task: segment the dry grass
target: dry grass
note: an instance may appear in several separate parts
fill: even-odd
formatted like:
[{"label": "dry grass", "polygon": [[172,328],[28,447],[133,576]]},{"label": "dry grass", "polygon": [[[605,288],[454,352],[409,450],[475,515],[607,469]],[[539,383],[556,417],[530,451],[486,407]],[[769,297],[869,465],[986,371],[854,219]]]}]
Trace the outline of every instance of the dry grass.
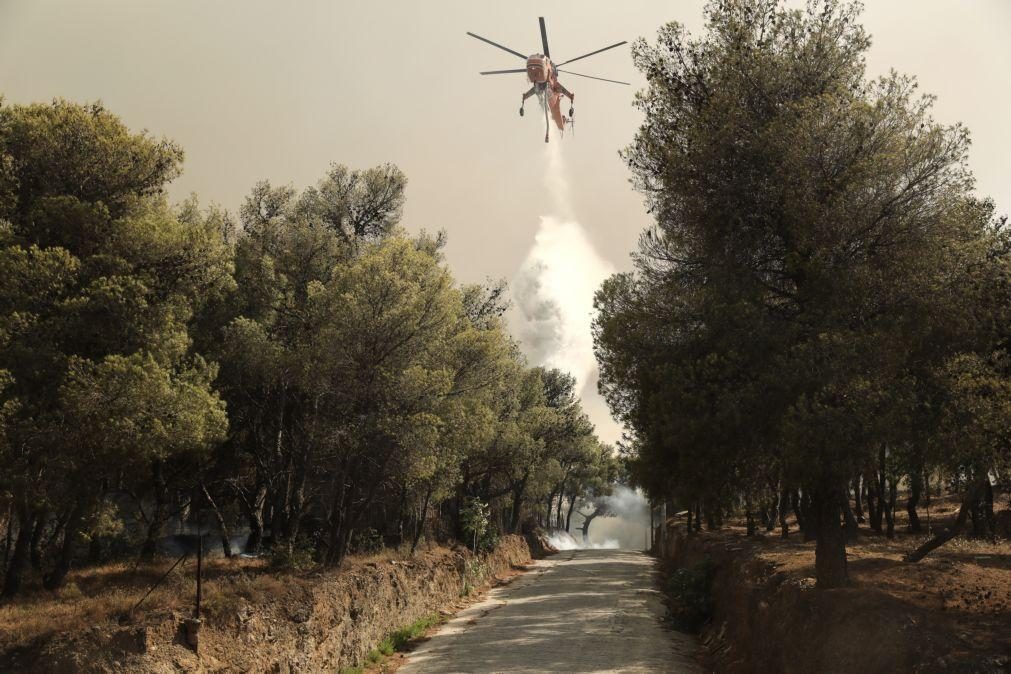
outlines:
[{"label": "dry grass", "polygon": [[[865,525],[861,525],[859,536],[847,545],[848,568],[853,591],[866,591],[880,597],[883,605],[895,607],[897,620],[903,610],[917,611],[928,622],[959,635],[975,648],[992,649],[996,643],[1011,646],[1008,618],[1011,613],[1011,539],[988,541],[961,536],[936,550],[918,563],[904,562],[904,556],[929,538],[928,534],[908,534],[906,512],[896,510],[896,536],[892,539],[873,532]],[[787,539],[779,538],[779,529],[746,539],[743,522],[733,522],[722,531],[708,535],[759,560],[762,575],[773,571],[814,585],[814,542],[805,543],[791,518],[791,536]],[[954,497],[936,498],[931,505],[931,525],[935,533],[953,520],[960,506]],[[920,508],[921,523],[926,526],[925,510]]]},{"label": "dry grass", "polygon": [[[114,563],[72,571],[64,588],[54,593],[43,589],[38,579],[30,579],[23,594],[13,602],[0,604],[0,654],[25,647],[57,633],[84,630],[98,624],[121,620],[140,623],[168,612],[191,612],[195,602],[196,559],[189,558],[178,566],[143,602],[138,610],[131,614],[131,610],[150,588],[164,575],[175,560],[161,558],[152,564]],[[273,570],[265,558],[252,559],[236,557],[232,559],[218,558],[205,560],[202,596],[202,616],[212,622],[230,619],[244,603],[257,604],[281,597],[302,585],[325,574],[338,572],[317,568],[294,572]],[[410,558],[407,547],[347,558],[341,571],[392,561],[405,561]],[[422,547],[427,557],[452,554],[448,549],[436,546]]]},{"label": "dry grass", "polygon": [[[174,560],[160,560],[150,564],[112,563],[71,572],[65,587],[56,592],[45,591],[35,582],[30,583],[25,592],[13,602],[0,604],[0,653],[26,646],[37,640],[58,632],[82,630],[97,624],[125,617],[150,588],[166,573]],[[195,598],[195,560],[190,559],[176,567],[142,604],[132,616],[132,620],[143,621],[149,613],[190,610]],[[223,579],[239,576],[245,579],[245,584],[264,594],[277,590],[276,580],[266,573],[266,563],[260,560],[248,559],[216,559],[207,561],[205,568],[205,598],[219,595]]]}]

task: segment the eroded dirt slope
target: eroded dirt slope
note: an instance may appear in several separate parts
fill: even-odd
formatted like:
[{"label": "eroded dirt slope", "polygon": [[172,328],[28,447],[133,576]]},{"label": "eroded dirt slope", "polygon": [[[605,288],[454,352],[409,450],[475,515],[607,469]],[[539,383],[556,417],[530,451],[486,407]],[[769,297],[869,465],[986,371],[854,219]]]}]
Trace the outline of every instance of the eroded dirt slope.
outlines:
[{"label": "eroded dirt slope", "polygon": [[[176,609],[148,612],[138,624],[117,624],[113,615],[88,629],[56,634],[0,659],[0,671],[61,673],[66,672],[301,672],[334,671],[360,663],[371,649],[389,633],[458,600],[465,589],[481,587],[529,560],[531,554],[524,539],[507,535],[493,553],[476,558],[465,551],[438,550],[410,560],[386,560],[380,559],[352,569],[290,579],[273,594],[258,601],[218,588],[219,596],[233,599],[219,605],[201,631],[199,656],[185,645],[178,627],[187,614]],[[231,582],[243,582],[238,573]]]}]

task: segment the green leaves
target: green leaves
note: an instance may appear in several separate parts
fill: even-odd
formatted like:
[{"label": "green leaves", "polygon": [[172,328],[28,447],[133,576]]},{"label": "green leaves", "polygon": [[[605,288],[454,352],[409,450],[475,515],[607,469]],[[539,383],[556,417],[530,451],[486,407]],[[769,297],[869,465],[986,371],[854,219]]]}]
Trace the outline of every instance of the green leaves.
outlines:
[{"label": "green leaves", "polygon": [[[302,191],[258,183],[239,211],[238,225],[220,208],[202,209],[194,196],[174,208],[164,199],[164,185],[180,171],[182,153],[174,143],[131,132],[101,105],[81,106],[58,100],[49,105],[0,106],[0,467],[0,498],[16,500],[19,536],[51,527],[68,531],[52,582],[70,569],[76,543],[135,530],[118,518],[145,524],[144,554],[153,554],[172,504],[206,499],[224,530],[227,518],[242,511],[259,542],[267,531],[281,558],[302,554],[336,564],[365,530],[377,542],[412,516],[418,545],[430,507],[467,495],[483,504],[478,539],[492,541],[491,521],[517,527],[528,500],[543,498],[562,480],[571,499],[588,489],[602,491],[613,472],[574,393],[574,379],[561,372],[529,368],[503,326],[505,285],[458,286],[441,258],[445,234],[409,236],[399,227],[407,178],[391,164],[358,171],[336,163],[315,186]],[[459,533],[459,521],[442,528]]]},{"label": "green leaves", "polygon": [[10,156],[10,177],[5,181],[16,194],[17,205],[0,215],[12,221],[28,236],[27,223],[22,219],[39,198],[49,195],[64,195],[89,203],[105,203],[115,218],[124,214],[137,199],[160,193],[165,184],[179,174],[183,152],[178,146],[164,139],[156,141],[145,134],[132,134],[118,118],[98,104],[83,106],[57,99],[50,105],[0,106],[0,156]]},{"label": "green leaves", "polygon": [[[174,144],[133,133],[100,105],[80,106],[58,100],[50,105],[0,106],[0,368],[6,375],[4,439],[0,443],[1,487],[19,501],[22,531],[50,516],[101,530],[109,508],[104,493],[115,486],[134,490],[144,499],[150,492],[152,467],[163,462],[206,460],[209,450],[224,439],[227,427],[224,404],[212,388],[217,369],[193,353],[190,333],[194,315],[232,290],[231,254],[219,214],[201,215],[194,201],[178,212],[168,207],[161,193],[166,182],[178,174],[182,153]],[[77,529],[69,530],[54,582],[70,568]],[[17,456],[4,449],[17,446]]]},{"label": "green leaves", "polygon": [[975,198],[967,162],[968,134],[961,125],[942,126],[930,117],[933,98],[918,94],[915,79],[894,73],[875,81],[865,81],[863,56],[870,42],[856,19],[860,6],[831,1],[810,4],[806,10],[791,10],[775,0],[729,0],[708,5],[706,34],[696,39],[675,23],[661,29],[656,44],[638,43],[633,52],[650,85],[637,101],[646,119],[624,156],[657,221],[641,238],[634,275],[614,276],[598,291],[595,336],[603,391],[611,407],[635,430],[639,478],[659,497],[674,492],[685,501],[744,493],[754,484],[781,477],[794,486],[840,484],[872,461],[878,447],[923,447],[943,432],[939,411],[947,406],[970,427],[992,429],[969,442],[992,457],[997,425],[986,419],[1004,412],[972,405],[986,376],[959,353],[985,363],[1000,342],[991,328],[1004,322],[1006,250],[993,222],[992,206]]},{"label": "green leaves", "polygon": [[197,360],[187,369],[175,372],[163,368],[149,355],[135,354],[130,356],[111,355],[97,363],[74,357],[69,364],[66,381],[61,388],[60,397],[72,434],[92,457],[124,467],[132,464],[135,469],[144,470],[152,460],[164,460],[183,452],[206,452],[216,443],[224,439],[227,423],[223,401],[209,389],[216,370]]}]

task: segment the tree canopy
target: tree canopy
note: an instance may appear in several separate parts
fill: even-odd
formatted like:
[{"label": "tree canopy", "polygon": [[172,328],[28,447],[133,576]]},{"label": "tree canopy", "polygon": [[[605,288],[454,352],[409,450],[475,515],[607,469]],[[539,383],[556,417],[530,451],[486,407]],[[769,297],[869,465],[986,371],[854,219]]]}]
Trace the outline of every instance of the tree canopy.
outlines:
[{"label": "tree canopy", "polygon": [[[853,477],[873,474],[882,513],[894,511],[894,483],[940,466],[970,484],[1006,467],[1007,450],[991,414],[1006,420],[1003,408],[984,411],[965,400],[982,380],[1001,377],[1007,325],[1007,235],[990,202],[977,197],[966,161],[969,135],[961,125],[944,126],[929,115],[934,98],[918,94],[915,79],[895,73],[870,81],[863,66],[869,39],[858,21],[859,6],[830,0],[809,3],[805,10],[791,10],[776,0],[719,0],[708,4],[706,33],[696,39],[676,22],[661,28],[655,44],[637,42],[633,57],[649,84],[636,100],[646,119],[624,156],[656,222],[640,237],[634,272],[611,277],[597,293],[596,349],[601,368],[601,388],[613,411],[634,431],[635,467],[642,483],[656,498],[673,498],[713,523],[739,503],[754,514],[759,500],[798,501],[809,534],[816,537],[818,585],[829,588],[847,582],[843,521],[851,516],[848,494]],[[980,434],[940,440],[958,414]]]},{"label": "tree canopy", "polygon": [[50,104],[0,106],[0,513],[4,597],[16,595],[27,577],[58,588],[73,565],[126,555],[154,556],[168,533],[216,521],[227,555],[232,532],[242,532],[248,553],[270,552],[279,563],[340,564],[347,554],[379,543],[417,547],[424,537],[446,539],[467,534],[461,511],[477,503],[490,514],[479,543],[548,519],[553,499],[574,503],[600,472],[605,453],[577,400],[570,375],[528,365],[502,323],[504,284],[462,285],[454,280],[442,257],[445,235],[409,235],[400,225],[407,178],[392,164],[359,170],[335,163],[316,185],[301,191],[264,182],[255,185],[236,216],[192,199],[170,206],[164,187],[181,172],[182,150],[170,141],[131,131],[103,106],[56,101]]}]

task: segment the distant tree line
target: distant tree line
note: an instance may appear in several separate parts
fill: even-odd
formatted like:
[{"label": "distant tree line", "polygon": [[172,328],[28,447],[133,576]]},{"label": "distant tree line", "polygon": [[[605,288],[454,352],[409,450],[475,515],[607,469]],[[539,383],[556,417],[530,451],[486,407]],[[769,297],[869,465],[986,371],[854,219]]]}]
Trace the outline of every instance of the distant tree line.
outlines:
[{"label": "distant tree line", "polygon": [[933,97],[918,95],[914,79],[894,73],[868,81],[863,60],[871,41],[858,22],[859,6],[830,0],[809,3],[806,10],[790,10],[777,0],[716,0],[707,6],[707,31],[694,39],[676,22],[661,28],[656,44],[637,43],[633,55],[649,86],[636,100],[646,119],[624,156],[656,222],[640,237],[634,272],[613,276],[598,290],[595,335],[603,391],[614,413],[630,427],[634,474],[654,499],[668,500],[687,510],[689,530],[717,526],[730,512],[745,513],[750,533],[763,524],[788,536],[787,514],[794,514],[806,538],[815,539],[818,586],[833,587],[847,583],[846,542],[865,520],[874,531],[894,535],[898,485],[908,486],[909,529],[922,531],[917,508],[942,481],[963,499],[956,525],[909,555],[915,561],[971,522],[977,535],[993,536],[993,485],[1007,482],[1011,465],[1011,376],[1008,230],[989,200],[976,196],[967,160],[969,137],[963,126],[943,126],[930,116]]},{"label": "distant tree line", "polygon": [[15,596],[28,578],[57,589],[73,566],[126,556],[152,558],[165,534],[204,516],[229,555],[237,533],[245,551],[338,566],[348,553],[385,544],[416,548],[423,537],[466,537],[460,509],[477,502],[491,514],[481,544],[559,509],[606,482],[616,466],[580,407],[569,374],[528,366],[503,326],[504,285],[458,285],[442,260],[443,236],[409,235],[399,228],[406,178],[390,164],[360,171],[335,164],[317,185],[301,192],[263,182],[255,186],[235,217],[219,208],[201,208],[195,198],[173,207],[165,198],[165,185],[180,173],[183,151],[172,142],[132,132],[100,104],[3,105],[0,100],[0,573],[5,597]]}]

